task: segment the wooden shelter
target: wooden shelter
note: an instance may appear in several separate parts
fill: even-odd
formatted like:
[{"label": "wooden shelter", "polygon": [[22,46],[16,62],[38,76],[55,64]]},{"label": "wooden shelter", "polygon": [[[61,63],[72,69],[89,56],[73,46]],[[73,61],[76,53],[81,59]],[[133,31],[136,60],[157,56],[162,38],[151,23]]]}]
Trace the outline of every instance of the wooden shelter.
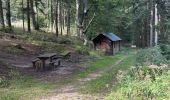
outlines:
[{"label": "wooden shelter", "polygon": [[105,53],[106,54],[110,55],[114,55],[115,53],[120,51],[121,45],[121,43],[122,39],[116,35],[112,33],[102,33],[104,34],[100,34],[95,38],[93,40],[95,50],[99,50]]}]

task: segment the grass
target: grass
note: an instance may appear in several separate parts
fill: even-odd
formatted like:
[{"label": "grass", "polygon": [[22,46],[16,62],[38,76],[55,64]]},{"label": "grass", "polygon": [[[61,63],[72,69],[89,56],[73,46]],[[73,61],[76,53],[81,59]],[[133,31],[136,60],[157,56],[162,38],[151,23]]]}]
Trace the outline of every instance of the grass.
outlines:
[{"label": "grass", "polygon": [[[106,71],[108,72],[103,73],[103,75],[96,78],[96,79],[89,81],[86,83],[85,82],[85,86],[80,90],[84,92],[82,93],[102,93],[106,92],[107,94],[107,91],[110,91],[110,87],[113,87],[111,86],[116,85],[116,77],[117,73],[119,70],[124,71],[125,71],[129,68],[134,64],[134,55],[131,51],[127,56],[127,58],[126,58],[119,63],[119,64],[115,66],[111,65],[111,64],[115,64],[115,61],[119,61],[118,60],[120,56],[120,58],[125,56],[121,55],[122,56],[118,55],[114,57],[111,59],[109,59],[109,61],[112,60],[114,61],[112,63],[111,61],[109,65],[108,62],[104,64],[103,64],[99,66],[104,66],[106,67],[111,66],[112,68],[113,69]],[[100,61],[95,64],[101,63]]]},{"label": "grass", "polygon": [[77,37],[71,36],[67,37],[69,36],[62,36],[56,37],[56,35],[52,33],[41,32],[37,31],[33,31],[30,33],[20,31],[22,30],[16,29],[15,28],[15,33],[18,37],[27,41],[28,42],[38,46],[41,48],[46,52],[57,52],[62,53],[68,50],[70,50],[71,52],[71,50],[75,51],[78,45],[81,49],[83,46],[83,42],[79,39]]},{"label": "grass", "polygon": [[[71,82],[73,81],[70,79],[71,78],[62,80],[59,82],[45,82],[38,80],[38,79],[28,75],[22,75],[15,69],[11,68],[6,64],[0,61],[0,96],[0,100],[33,100],[42,99],[39,97],[44,97],[49,95],[53,90],[58,88]],[[4,74],[1,75],[1,73],[2,73]]]},{"label": "grass", "polygon": [[118,54],[114,56],[104,56],[98,60],[94,62],[91,62],[85,65],[86,66],[87,66],[85,70],[86,71],[80,72],[78,74],[77,76],[76,74],[77,78],[81,78],[85,77],[90,73],[100,70],[104,69],[113,64],[120,60],[123,56],[123,54]]},{"label": "grass", "polygon": [[55,85],[50,83],[44,83],[33,78],[34,77],[28,76],[23,76],[18,74],[18,75],[13,76],[13,78],[12,79],[7,81],[9,85],[5,87],[1,87],[0,90],[0,100],[30,100],[34,98],[34,99],[39,97],[40,96],[44,95],[50,91],[54,88],[55,88]]},{"label": "grass", "polygon": [[[71,36],[70,37],[66,36],[62,36],[56,37],[56,35],[52,33],[48,33],[36,31],[32,31],[31,33],[27,32],[24,32],[20,29],[15,28],[14,31],[14,32],[18,39],[22,40],[26,43],[32,44],[38,47],[42,50],[44,51],[42,52],[51,52],[62,53],[69,50],[70,51],[74,51],[78,50],[75,48],[79,47],[82,48],[83,46],[83,42],[79,39],[77,37]],[[6,51],[13,54],[23,54],[24,52],[25,51],[16,48],[12,46],[8,46],[10,47],[6,47],[5,46],[4,51]],[[2,33],[1,35],[3,36]],[[5,34],[4,35],[5,37]]]}]

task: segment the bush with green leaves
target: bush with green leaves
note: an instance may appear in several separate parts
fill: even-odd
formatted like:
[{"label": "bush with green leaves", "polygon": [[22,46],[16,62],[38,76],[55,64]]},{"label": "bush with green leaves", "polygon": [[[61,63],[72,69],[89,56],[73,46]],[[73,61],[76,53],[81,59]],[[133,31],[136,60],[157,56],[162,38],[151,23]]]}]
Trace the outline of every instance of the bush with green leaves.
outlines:
[{"label": "bush with green leaves", "polygon": [[45,17],[41,15],[41,16],[38,17],[38,21],[37,21],[40,28],[47,27],[46,24],[47,26],[47,21]]},{"label": "bush with green leaves", "polygon": [[84,46],[78,46],[76,47],[76,51],[78,54],[85,55],[89,55],[90,54],[89,50],[90,51],[88,47]]},{"label": "bush with green leaves", "polygon": [[170,60],[170,45],[168,44],[161,44],[160,47],[162,51],[162,54],[167,58],[165,59]]},{"label": "bush with green leaves", "polygon": [[153,65],[151,64],[156,65],[160,65],[162,63],[167,63],[166,59],[165,58],[161,53],[161,50],[159,46],[155,46],[157,47],[147,48],[148,49],[143,49],[137,52],[136,59],[136,65],[142,66],[149,65]]},{"label": "bush with green leaves", "polygon": [[170,98],[170,91],[169,93],[170,85],[170,70],[167,70],[167,66],[165,65],[158,66],[154,65],[152,65],[148,67],[140,67],[132,68],[130,72],[129,70],[129,73],[122,73],[118,75],[119,82],[120,86],[116,91],[114,91],[106,97],[106,100],[164,100],[162,99],[169,100]]}]

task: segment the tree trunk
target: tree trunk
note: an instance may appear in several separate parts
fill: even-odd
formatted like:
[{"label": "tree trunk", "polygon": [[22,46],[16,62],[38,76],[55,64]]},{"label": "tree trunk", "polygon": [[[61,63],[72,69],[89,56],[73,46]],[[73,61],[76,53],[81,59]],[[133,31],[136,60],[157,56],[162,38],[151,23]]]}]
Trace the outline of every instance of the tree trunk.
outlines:
[{"label": "tree trunk", "polygon": [[65,27],[65,22],[64,24],[65,20],[65,7],[63,2],[62,5],[62,25],[63,31]]},{"label": "tree trunk", "polygon": [[38,1],[36,0],[35,1],[36,13],[37,13],[36,16],[37,14],[36,19],[36,25],[38,31],[40,27],[39,26],[39,16],[38,12],[39,14],[38,9]]},{"label": "tree trunk", "polygon": [[154,46],[153,45],[153,13],[154,15],[153,8],[153,0],[150,0],[150,13],[151,11],[150,16],[150,47]]},{"label": "tree trunk", "polygon": [[22,0],[22,15],[23,27],[23,31],[25,31],[25,22],[24,9],[24,1]]},{"label": "tree trunk", "polygon": [[71,22],[70,21],[70,15],[71,15],[70,11],[71,7],[69,2],[68,0],[67,7],[67,35],[71,34],[70,33],[70,26]]},{"label": "tree trunk", "polygon": [[36,17],[35,16],[34,5],[34,1],[32,0],[30,0],[30,8],[32,21],[33,26],[34,30],[39,30],[39,28],[37,26]]},{"label": "tree trunk", "polygon": [[58,29],[58,0],[56,0],[56,14],[55,18],[56,30],[56,36],[58,37],[59,34]]},{"label": "tree trunk", "polygon": [[53,32],[53,28],[54,20],[53,7],[53,2],[54,4],[53,0],[51,0],[51,23],[50,27],[52,32]]},{"label": "tree trunk", "polygon": [[155,38],[155,42],[154,40],[156,46],[158,43],[158,31],[157,27],[159,19],[158,14],[158,10],[156,2],[155,4],[155,25],[154,23],[155,29],[155,36],[154,34]]},{"label": "tree trunk", "polygon": [[7,21],[8,26],[10,31],[12,31],[11,18],[10,5],[10,0],[7,0],[6,3],[7,11],[6,15]]},{"label": "tree trunk", "polygon": [[4,18],[2,5],[2,0],[0,0],[0,29],[2,27],[3,30],[5,27]]},{"label": "tree trunk", "polygon": [[59,16],[60,28],[60,34],[63,35],[62,20],[62,1],[60,0],[59,7]]},{"label": "tree trunk", "polygon": [[31,32],[30,19],[30,2],[31,1],[27,0],[27,22],[28,32]]},{"label": "tree trunk", "polygon": [[75,22],[76,24],[76,32],[79,37],[81,37],[81,33],[80,30],[81,26],[80,19],[80,6],[81,0],[76,0],[76,16],[75,14],[76,18]]},{"label": "tree trunk", "polygon": [[153,37],[152,35],[153,39],[152,40],[153,46],[155,46],[155,34],[156,30],[155,23],[155,13],[156,15],[155,10],[155,5],[156,1],[154,0],[153,1],[152,7],[153,11],[153,17],[152,15],[153,19],[152,21],[153,31]]}]

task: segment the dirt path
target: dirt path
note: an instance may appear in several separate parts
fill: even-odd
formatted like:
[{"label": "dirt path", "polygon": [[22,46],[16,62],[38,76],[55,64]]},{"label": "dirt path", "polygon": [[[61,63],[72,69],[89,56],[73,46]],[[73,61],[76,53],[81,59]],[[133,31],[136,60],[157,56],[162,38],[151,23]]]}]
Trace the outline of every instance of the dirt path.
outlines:
[{"label": "dirt path", "polygon": [[102,76],[103,73],[107,72],[114,67],[119,64],[125,59],[126,59],[126,55],[125,57],[118,61],[114,64],[107,68],[103,70],[101,70],[91,73],[84,78],[82,78],[78,80],[75,82],[73,83],[75,84],[70,84],[66,86],[64,86],[59,89],[55,91],[54,90],[54,94],[48,97],[44,97],[40,100],[103,100],[104,98],[104,96],[100,94],[94,96],[92,95],[86,94],[82,94],[77,91],[78,88],[76,87],[81,87],[88,81],[96,79],[98,77]]},{"label": "dirt path", "polygon": [[92,73],[91,73],[84,78],[80,79],[79,80],[80,83],[83,84],[88,81],[95,79],[98,77],[102,76],[103,73],[107,72],[117,65],[123,61],[126,57],[125,57],[121,59],[114,64],[108,67],[103,70],[100,70],[96,72]]}]

